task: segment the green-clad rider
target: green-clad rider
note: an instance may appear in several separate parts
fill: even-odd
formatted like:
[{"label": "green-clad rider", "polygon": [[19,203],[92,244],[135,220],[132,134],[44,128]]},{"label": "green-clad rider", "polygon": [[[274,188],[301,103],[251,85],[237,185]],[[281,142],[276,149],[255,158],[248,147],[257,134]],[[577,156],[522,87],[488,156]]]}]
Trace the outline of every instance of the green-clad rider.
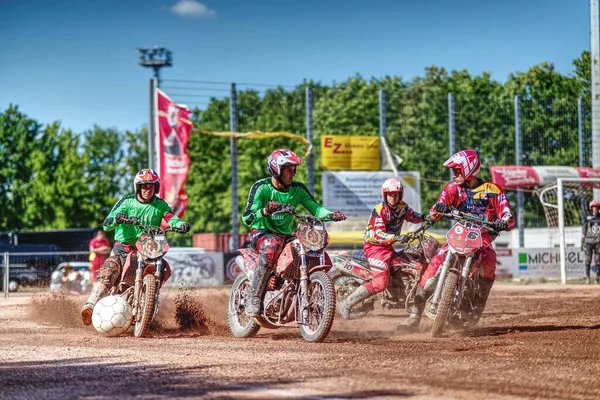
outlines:
[{"label": "green-clad rider", "polygon": [[250,190],[247,205],[242,219],[245,225],[251,228],[250,241],[253,248],[260,257],[252,279],[245,311],[248,316],[254,317],[260,314],[260,299],[267,283],[269,269],[274,266],[288,238],[294,233],[293,217],[286,213],[271,215],[283,204],[290,204],[296,207],[300,204],[305,207],[307,211],[319,218],[331,215],[331,220],[340,221],[346,218],[342,212],[338,211],[332,212],[317,203],[304,184],[293,180],[296,172],[296,166],[303,162],[293,151],[285,149],[277,149],[270,154],[267,163],[267,169],[271,176],[260,180],[254,183]]},{"label": "green-clad rider", "polygon": [[[142,231],[137,227],[131,224],[131,219],[135,219],[142,225],[160,227],[163,219],[173,228],[177,228],[184,233],[190,231],[190,225],[176,216],[166,202],[157,196],[160,186],[160,180],[158,174],[150,169],[142,169],[136,174],[133,184],[135,193],[125,196],[117,202],[103,223],[103,230],[108,231],[115,230],[115,241],[109,257],[100,268],[97,281],[94,287],[81,311],[81,315],[84,325],[91,325],[94,305],[112,289],[119,281],[123,264],[128,254],[135,250],[135,244]],[[171,273],[168,264],[164,259],[164,271],[162,284],[169,278]]]}]

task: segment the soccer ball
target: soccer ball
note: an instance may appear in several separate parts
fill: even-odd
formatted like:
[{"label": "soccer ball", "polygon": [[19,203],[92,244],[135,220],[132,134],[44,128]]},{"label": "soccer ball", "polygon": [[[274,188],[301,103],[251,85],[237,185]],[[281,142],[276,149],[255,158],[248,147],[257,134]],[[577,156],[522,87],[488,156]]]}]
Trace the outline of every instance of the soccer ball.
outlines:
[{"label": "soccer ball", "polygon": [[132,308],[123,297],[111,295],[103,298],[95,305],[92,316],[92,322],[94,327],[98,332],[107,336],[117,336],[125,332],[130,326],[133,320]]}]

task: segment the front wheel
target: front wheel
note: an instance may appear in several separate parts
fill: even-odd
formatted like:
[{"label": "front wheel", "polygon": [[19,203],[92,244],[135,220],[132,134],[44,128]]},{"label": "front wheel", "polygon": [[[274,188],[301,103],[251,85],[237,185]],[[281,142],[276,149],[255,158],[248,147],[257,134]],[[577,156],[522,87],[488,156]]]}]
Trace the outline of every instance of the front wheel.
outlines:
[{"label": "front wheel", "polygon": [[431,337],[437,337],[441,336],[444,327],[447,321],[453,299],[456,293],[457,286],[459,279],[459,271],[455,269],[449,269],[445,280],[440,302],[437,307],[436,313],[431,332]]},{"label": "front wheel", "polygon": [[144,276],[142,284],[141,291],[138,296],[138,312],[135,323],[134,332],[134,337],[144,337],[148,332],[154,314],[155,302],[155,298],[157,287],[156,276],[149,274]]},{"label": "front wheel", "polygon": [[[299,326],[302,337],[309,342],[322,342],[328,334],[332,326],[335,315],[336,307],[336,295],[333,281],[325,272],[319,271],[310,275],[308,289],[308,317],[307,321]],[[299,312],[301,316],[301,310]]]},{"label": "front wheel", "polygon": [[233,336],[239,338],[249,338],[255,336],[260,329],[260,325],[252,318],[247,315],[245,311],[245,305],[248,298],[248,294],[250,283],[248,279],[244,273],[240,273],[235,280],[232,286],[228,307],[228,322],[229,328]]}]

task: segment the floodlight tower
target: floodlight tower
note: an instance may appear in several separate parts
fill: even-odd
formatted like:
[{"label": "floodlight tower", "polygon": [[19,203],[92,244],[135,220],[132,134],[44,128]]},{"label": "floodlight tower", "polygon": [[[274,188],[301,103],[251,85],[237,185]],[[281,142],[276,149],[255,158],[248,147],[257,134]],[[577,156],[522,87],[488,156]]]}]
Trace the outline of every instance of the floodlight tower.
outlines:
[{"label": "floodlight tower", "polygon": [[149,67],[153,68],[154,72],[154,77],[157,82],[157,86],[160,87],[160,68],[165,67],[172,67],[172,52],[164,47],[158,47],[156,46],[152,48],[138,48],[137,50],[140,55],[139,64],[145,67]]},{"label": "floodlight tower", "polygon": [[150,80],[150,97],[149,105],[150,105],[148,137],[148,158],[149,168],[159,171],[161,165],[159,152],[160,146],[158,142],[159,138],[157,124],[157,115],[155,115],[155,109],[156,89],[160,87],[160,68],[165,67],[172,67],[172,52],[164,47],[155,47],[151,48],[138,48],[137,50],[140,56],[139,60],[139,64],[145,67],[151,67],[154,71],[154,78]]}]

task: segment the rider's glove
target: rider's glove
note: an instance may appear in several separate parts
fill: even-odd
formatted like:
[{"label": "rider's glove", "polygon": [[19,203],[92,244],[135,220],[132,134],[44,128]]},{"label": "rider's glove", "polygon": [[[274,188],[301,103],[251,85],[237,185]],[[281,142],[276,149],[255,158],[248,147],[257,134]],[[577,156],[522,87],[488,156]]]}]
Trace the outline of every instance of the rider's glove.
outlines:
[{"label": "rider's glove", "polygon": [[182,233],[186,233],[190,231],[191,227],[189,223],[183,223],[179,228],[179,229]]},{"label": "rider's glove", "polygon": [[127,215],[123,213],[117,213],[115,217],[115,222],[118,224],[124,224],[129,223],[129,220]]},{"label": "rider's glove", "polygon": [[408,242],[410,237],[408,235],[404,235],[400,234],[395,237],[395,240],[399,243],[406,243]]},{"label": "rider's glove", "polygon": [[439,213],[445,214],[450,212],[450,207],[446,204],[442,202],[439,202],[434,205],[434,210]]},{"label": "rider's glove", "polygon": [[278,202],[274,201],[268,201],[266,206],[264,207],[263,211],[263,215],[269,215],[276,211],[280,208],[280,204]]},{"label": "rider's glove", "polygon": [[492,225],[494,230],[498,231],[503,231],[508,230],[508,224],[505,220],[501,219],[494,221]]},{"label": "rider's glove", "polygon": [[340,211],[336,211],[330,215],[331,222],[332,221],[342,221],[346,219],[346,217],[344,213]]}]

